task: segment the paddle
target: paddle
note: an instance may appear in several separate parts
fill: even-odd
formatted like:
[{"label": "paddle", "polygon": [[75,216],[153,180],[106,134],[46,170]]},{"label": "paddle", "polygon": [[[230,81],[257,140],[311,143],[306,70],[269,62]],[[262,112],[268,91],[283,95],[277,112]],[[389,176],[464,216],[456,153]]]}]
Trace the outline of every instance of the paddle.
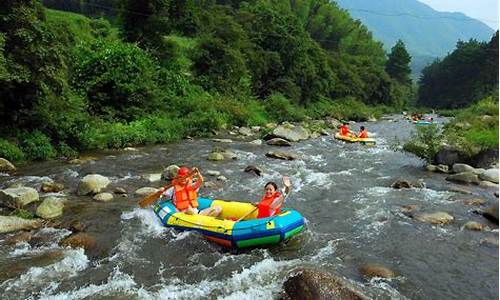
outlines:
[{"label": "paddle", "polygon": [[[150,205],[156,201],[161,195],[162,193],[173,186],[173,184],[168,184],[162,188],[157,192],[146,197],[138,202],[138,205],[142,208],[143,208]],[[189,177],[197,173],[199,169],[195,169],[186,175],[181,177],[176,177],[179,179]]]},{"label": "paddle", "polygon": [[[253,213],[258,209],[258,206],[257,206],[249,212],[243,216],[241,217],[237,220],[234,222],[238,222],[242,220]],[[283,177],[283,183],[284,181],[285,186],[290,186],[290,182],[288,177]],[[290,193],[290,190],[288,190],[288,194],[287,192],[284,197],[283,202],[284,203],[288,197]],[[286,181],[287,184],[285,184]]]}]

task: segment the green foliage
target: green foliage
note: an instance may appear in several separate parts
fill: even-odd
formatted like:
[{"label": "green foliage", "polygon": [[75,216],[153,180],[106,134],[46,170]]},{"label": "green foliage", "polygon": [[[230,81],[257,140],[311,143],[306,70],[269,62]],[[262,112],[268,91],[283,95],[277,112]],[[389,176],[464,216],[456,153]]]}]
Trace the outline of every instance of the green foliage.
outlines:
[{"label": "green foliage", "polygon": [[393,112],[393,109],[382,105],[376,106],[369,106],[360,101],[354,99],[350,97],[344,99],[340,99],[336,101],[329,101],[325,100],[317,102],[307,107],[307,115],[315,119],[327,117],[331,117],[342,120],[346,120],[365,121],[372,117],[378,118],[385,113]]},{"label": "green foliage", "polygon": [[36,130],[32,132],[23,132],[19,138],[22,150],[25,154],[29,160],[45,160],[52,159],[56,157],[56,151],[52,145],[50,139],[40,131]]},{"label": "green foliage", "polygon": [[402,40],[398,40],[396,44],[392,47],[391,52],[388,56],[388,59],[386,63],[385,68],[390,77],[391,77],[403,85],[409,85],[411,82],[410,75],[411,71],[410,67],[411,57],[406,50],[405,45]]},{"label": "green foliage", "polygon": [[419,90],[418,105],[441,108],[459,108],[467,106],[471,104],[476,100],[481,98],[491,93],[497,93],[498,89],[498,30],[489,43],[479,42],[472,40],[467,42],[459,41],[455,50],[441,61],[436,61],[423,70],[419,83]]},{"label": "green foliage", "polygon": [[21,149],[19,148],[17,144],[8,141],[3,139],[0,139],[0,157],[4,158],[10,161],[21,161],[25,160],[25,156]]},{"label": "green foliage", "polygon": [[305,113],[303,109],[292,104],[291,101],[284,96],[280,94],[274,94],[265,99],[265,108],[268,115],[274,120],[278,122],[287,121],[301,121],[305,119]]},{"label": "green foliage", "polygon": [[28,220],[36,218],[35,217],[35,215],[30,211],[23,209],[19,208],[12,211],[10,215],[18,217],[24,219],[28,219]]},{"label": "green foliage", "polygon": [[403,149],[416,155],[422,158],[431,163],[441,147],[441,143],[443,139],[442,131],[437,127],[434,123],[433,125],[416,127],[417,130],[415,135],[403,145]]}]

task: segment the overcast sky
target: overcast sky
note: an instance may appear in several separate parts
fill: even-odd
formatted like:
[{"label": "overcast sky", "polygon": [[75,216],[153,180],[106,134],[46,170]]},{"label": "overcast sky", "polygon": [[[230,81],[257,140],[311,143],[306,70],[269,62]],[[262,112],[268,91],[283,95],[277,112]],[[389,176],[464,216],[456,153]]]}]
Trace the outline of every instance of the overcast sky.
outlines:
[{"label": "overcast sky", "polygon": [[419,1],[428,5],[438,11],[461,12],[471,17],[479,20],[486,24],[495,30],[499,28],[498,21],[498,15],[499,5],[498,0],[419,0]]}]

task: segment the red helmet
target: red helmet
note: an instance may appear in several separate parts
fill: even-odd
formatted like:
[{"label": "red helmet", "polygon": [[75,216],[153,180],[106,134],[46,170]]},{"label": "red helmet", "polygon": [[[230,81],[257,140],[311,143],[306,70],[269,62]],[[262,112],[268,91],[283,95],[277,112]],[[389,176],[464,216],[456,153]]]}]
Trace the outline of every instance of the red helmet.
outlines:
[{"label": "red helmet", "polygon": [[177,176],[182,177],[183,177],[189,174],[190,170],[186,167],[180,167],[178,171]]}]

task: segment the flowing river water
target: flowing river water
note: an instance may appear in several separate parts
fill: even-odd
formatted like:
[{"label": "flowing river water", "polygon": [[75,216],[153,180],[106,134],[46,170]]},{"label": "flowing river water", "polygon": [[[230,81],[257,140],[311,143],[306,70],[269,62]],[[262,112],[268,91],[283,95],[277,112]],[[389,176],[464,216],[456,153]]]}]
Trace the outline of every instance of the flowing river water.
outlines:
[{"label": "flowing river water", "polygon": [[[279,297],[283,282],[297,268],[310,267],[337,274],[372,299],[498,299],[498,247],[482,242],[488,238],[497,238],[498,230],[479,232],[461,229],[465,222],[474,220],[496,229],[494,224],[473,212],[476,207],[464,205],[463,200],[479,197],[493,203],[495,189],[469,186],[474,195],[454,192],[444,174],[425,172],[423,161],[409,154],[391,150],[390,143],[396,135],[404,141],[414,129],[414,125],[394,117],[395,123],[384,120],[364,124],[378,142],[376,147],[341,143],[328,136],[303,141],[286,148],[264,145],[258,146],[247,143],[254,138],[238,139],[229,144],[216,143],[208,139],[186,140],[173,144],[144,147],[135,152],[110,151],[93,154],[97,159],[77,165],[56,161],[31,164],[21,168],[15,176],[0,177],[1,188],[20,182],[27,186],[38,187],[47,178],[64,184],[67,198],[63,220],[78,219],[97,240],[97,250],[91,253],[58,246],[58,242],[71,232],[65,229],[45,228],[36,232],[30,242],[8,245],[2,242],[8,235],[0,235],[0,293],[4,299],[271,299]],[[290,175],[294,190],[285,205],[300,211],[306,221],[306,230],[286,243],[271,247],[234,252],[224,249],[194,233],[176,231],[163,227],[150,209],[141,209],[136,204],[140,197],[133,194],[136,189],[145,186],[159,186],[163,183],[149,183],[142,175],[161,172],[169,164],[186,164],[199,167],[202,171],[217,170],[228,178],[228,182],[217,182],[218,188],[201,188],[201,195],[220,199],[256,201],[262,196],[264,183],[271,180],[279,182],[282,175]],[[96,172],[111,179],[110,191],[118,185],[130,191],[127,197],[116,196],[112,202],[103,203],[94,201],[89,197],[76,196],[76,188],[82,177]],[[401,213],[401,205],[417,204],[423,212],[445,211],[455,217],[453,224],[438,226],[419,222]],[[367,263],[379,263],[393,270],[397,276],[391,279],[367,279],[360,274],[359,267]],[[238,159],[220,162],[207,161],[206,157],[214,146],[229,148],[238,155]],[[427,184],[425,189],[393,189],[389,186],[397,179],[422,180]],[[269,150],[285,150],[300,156],[299,160],[285,161],[264,157]],[[265,171],[262,177],[243,172],[247,165],[257,165]],[[205,176],[206,181],[216,181],[214,177]],[[357,129],[361,123],[351,127]]]}]

